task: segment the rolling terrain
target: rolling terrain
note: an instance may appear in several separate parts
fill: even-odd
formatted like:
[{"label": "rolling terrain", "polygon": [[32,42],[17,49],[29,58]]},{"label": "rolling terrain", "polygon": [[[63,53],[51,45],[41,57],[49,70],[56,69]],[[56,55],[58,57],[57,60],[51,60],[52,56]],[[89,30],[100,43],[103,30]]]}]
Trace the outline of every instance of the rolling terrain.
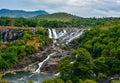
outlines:
[{"label": "rolling terrain", "polygon": [[17,10],[13,10],[5,9],[1,9],[0,12],[0,16],[4,16],[13,17],[22,17],[27,18],[35,16],[45,14],[49,14],[47,12],[42,10],[35,11],[31,11]]}]

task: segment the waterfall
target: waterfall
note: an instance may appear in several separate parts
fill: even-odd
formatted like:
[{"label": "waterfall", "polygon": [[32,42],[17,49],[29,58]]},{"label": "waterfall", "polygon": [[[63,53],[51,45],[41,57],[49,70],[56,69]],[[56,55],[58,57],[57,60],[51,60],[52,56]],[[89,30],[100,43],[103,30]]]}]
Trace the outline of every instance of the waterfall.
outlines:
[{"label": "waterfall", "polygon": [[71,41],[80,36],[83,34],[84,30],[78,30],[77,32],[73,33],[71,33],[71,38],[67,40],[66,44],[70,43]]},{"label": "waterfall", "polygon": [[57,38],[59,38],[65,35],[66,34],[66,30],[65,29],[59,33],[59,37]]},{"label": "waterfall", "polygon": [[49,33],[49,38],[52,38],[52,33],[51,29],[48,29]]},{"label": "waterfall", "polygon": [[64,29],[63,31],[65,35],[66,31],[66,30]]},{"label": "waterfall", "polygon": [[39,66],[37,70],[36,69],[35,73],[40,73],[40,68],[42,67],[43,63],[47,61],[50,57],[51,56],[55,54],[56,52],[49,54],[46,59],[41,62],[38,64]]},{"label": "waterfall", "polygon": [[54,39],[57,39],[58,37],[55,29],[52,29]]},{"label": "waterfall", "polygon": [[67,32],[64,28],[62,36],[64,36]]},{"label": "waterfall", "polygon": [[61,31],[58,33],[57,34],[56,29],[51,29],[53,30],[49,29],[48,28],[49,34],[49,38],[52,38],[57,39],[63,36],[67,33],[65,29]]},{"label": "waterfall", "polygon": [[60,74],[60,72],[59,72],[55,74],[53,75],[55,76],[59,76]]},{"label": "waterfall", "polygon": [[[65,29],[57,34],[59,34],[59,35],[58,37],[55,29],[50,30],[52,29],[48,29],[49,33],[49,38],[54,38],[53,39],[53,43],[56,43],[57,42],[56,39],[63,36],[63,38],[61,39],[65,39],[65,42],[67,44],[73,40],[74,39],[80,36],[80,34],[81,36],[84,30],[78,29],[80,30],[75,30],[75,31],[71,33],[72,32],[68,33],[67,33]],[[47,61],[48,59],[49,61],[50,56],[54,55],[56,52],[52,52],[54,53],[49,54],[45,60],[44,60],[38,64],[39,66],[37,70],[34,72],[39,73],[40,71],[41,66],[42,68],[43,63]],[[66,34],[65,38],[64,37],[65,33]],[[52,36],[53,36],[54,37],[52,37]],[[53,45],[54,47],[54,44]]]}]

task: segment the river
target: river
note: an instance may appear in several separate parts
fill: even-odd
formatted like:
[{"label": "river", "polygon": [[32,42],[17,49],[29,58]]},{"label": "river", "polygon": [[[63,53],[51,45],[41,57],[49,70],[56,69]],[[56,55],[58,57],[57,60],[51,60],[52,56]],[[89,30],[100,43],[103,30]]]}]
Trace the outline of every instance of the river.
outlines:
[{"label": "river", "polygon": [[33,81],[35,83],[43,83],[41,82],[47,79],[54,78],[55,78],[54,74],[42,74],[38,73],[24,72],[18,72],[15,74],[5,74],[7,75],[3,76],[3,80],[9,81],[11,83],[27,83],[29,81]]}]

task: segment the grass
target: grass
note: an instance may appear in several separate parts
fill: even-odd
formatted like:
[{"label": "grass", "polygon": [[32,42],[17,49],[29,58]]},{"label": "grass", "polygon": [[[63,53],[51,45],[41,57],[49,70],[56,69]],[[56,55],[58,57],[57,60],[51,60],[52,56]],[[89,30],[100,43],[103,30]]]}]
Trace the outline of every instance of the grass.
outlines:
[{"label": "grass", "polygon": [[120,80],[114,80],[110,83],[120,83]]}]

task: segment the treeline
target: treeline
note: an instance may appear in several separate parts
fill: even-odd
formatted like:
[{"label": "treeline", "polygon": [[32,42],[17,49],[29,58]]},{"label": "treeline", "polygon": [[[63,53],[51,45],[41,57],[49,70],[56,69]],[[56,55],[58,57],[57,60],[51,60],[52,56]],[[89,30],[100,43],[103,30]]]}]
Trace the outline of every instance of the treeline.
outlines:
[{"label": "treeline", "polygon": [[54,21],[40,20],[32,19],[20,18],[16,18],[4,17],[0,17],[0,26],[11,26],[24,27],[35,27],[39,26],[46,27],[54,27],[52,28],[57,27],[55,28],[63,27],[67,27],[68,23],[69,22],[58,21]]},{"label": "treeline", "polygon": [[[120,18],[111,18],[113,17],[107,18],[83,18],[77,17],[79,18],[72,19],[65,21],[67,20],[55,20],[57,19],[53,20],[55,19],[51,20],[34,18],[27,18],[29,19],[25,18],[16,18],[4,17],[0,17],[0,26],[10,26],[25,27],[34,27],[38,26],[47,27],[55,28],[66,27],[90,27],[98,25],[103,26],[108,23],[112,23],[116,24]],[[60,18],[59,16],[58,19]]]},{"label": "treeline", "polygon": [[107,26],[107,25],[102,27],[98,26],[91,28],[91,30],[86,30],[82,37],[78,39],[73,42],[74,46],[75,48],[75,46],[79,46],[79,44],[81,44],[80,47],[77,47],[77,49],[73,51],[72,55],[69,57],[64,58],[62,61],[61,60],[59,71],[60,69],[60,75],[58,78],[51,80],[47,80],[42,83],[97,83],[97,82],[101,83],[105,82],[108,78],[118,74],[120,73],[120,25],[118,22],[115,26],[115,24],[111,24]]},{"label": "treeline", "polygon": [[36,21],[24,18],[20,17],[22,18],[16,18],[4,17],[0,17],[0,26],[11,26],[24,27],[33,27],[37,26],[37,22]]},{"label": "treeline", "polygon": [[[3,70],[8,69],[13,65],[14,65],[21,59],[34,53],[40,51],[38,50],[44,46],[48,45],[50,42],[51,41],[48,37],[48,31],[42,29],[38,29],[37,33],[35,34],[34,35],[33,29],[28,29],[30,30],[24,30],[24,37],[23,35],[22,39],[16,40],[12,42],[5,43],[1,41],[0,44],[0,70]],[[32,59],[31,57],[30,59]]]}]

